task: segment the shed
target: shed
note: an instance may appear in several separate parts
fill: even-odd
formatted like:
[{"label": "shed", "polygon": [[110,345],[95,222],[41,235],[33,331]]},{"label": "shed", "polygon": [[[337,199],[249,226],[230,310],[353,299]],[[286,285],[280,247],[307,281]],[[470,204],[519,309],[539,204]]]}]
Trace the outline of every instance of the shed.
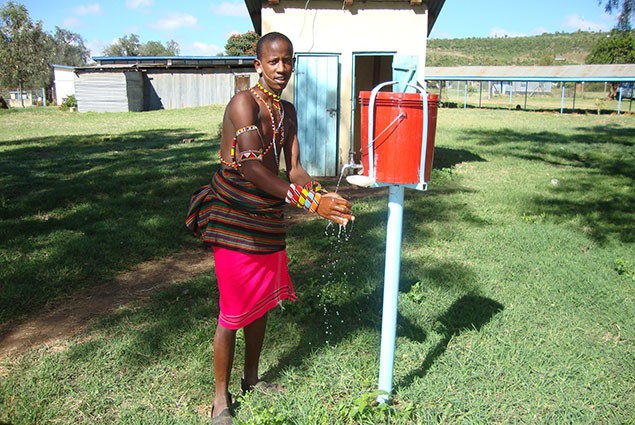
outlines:
[{"label": "shed", "polygon": [[76,76],[74,67],[63,65],[52,65],[53,69],[53,82],[55,89],[55,99],[58,106],[62,104],[68,97],[75,94],[75,84]]},{"label": "shed", "polygon": [[359,108],[357,106],[359,91],[371,89],[381,82],[393,80],[393,71],[397,60],[404,61],[419,71],[419,82],[424,83],[424,76],[427,39],[445,0],[370,0],[366,1],[292,0],[245,0],[256,32],[263,34],[273,31],[284,33],[293,41],[296,55],[295,74],[284,94],[285,98],[294,102],[299,114],[299,137],[301,141],[303,164],[310,174],[318,176],[337,176],[341,165],[355,159],[358,163],[361,144]]},{"label": "shed", "polygon": [[94,57],[96,65],[75,68],[76,79],[75,84],[78,110],[84,112],[88,111],[103,112],[142,111],[202,106],[214,104],[226,104],[237,91],[247,88],[258,79],[253,66],[253,57],[191,57]]},{"label": "shed", "polygon": [[[426,71],[426,81],[462,81],[501,82],[501,88],[506,84],[516,90],[511,84],[518,84],[561,83],[563,102],[564,106],[564,89],[566,83],[602,82],[635,84],[635,64],[588,64],[585,65],[533,66],[465,66],[443,67],[429,67]],[[622,95],[620,90],[618,113],[621,109],[621,100]],[[527,96],[530,90],[521,90],[519,91]],[[575,85],[574,87],[574,104],[575,100]],[[561,113],[565,107],[561,106]]]},{"label": "shed", "polygon": [[134,112],[143,111],[143,78],[141,73],[136,71],[121,71],[116,69],[111,71],[79,73],[75,86],[78,111],[83,112],[125,112],[130,111]]}]

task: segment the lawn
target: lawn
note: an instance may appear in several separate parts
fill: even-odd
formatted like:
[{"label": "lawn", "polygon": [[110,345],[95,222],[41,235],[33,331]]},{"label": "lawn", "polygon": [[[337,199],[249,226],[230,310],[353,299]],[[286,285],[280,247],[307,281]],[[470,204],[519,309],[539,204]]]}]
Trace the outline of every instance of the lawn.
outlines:
[{"label": "lawn", "polygon": [[[434,170],[429,192],[406,191],[393,402],[374,407],[378,370],[387,198],[385,189],[341,189],[353,197],[356,222],[343,233],[319,219],[295,220],[287,239],[291,271],[300,301],[272,312],[261,365],[263,377],[286,385],[286,395],[250,394],[238,397],[243,343],[240,333],[231,389],[238,401],[236,424],[320,424],[541,423],[632,424],[635,410],[635,199],[635,115],[530,113],[504,110],[440,109]],[[217,168],[219,107],[139,113],[77,114],[48,108],[0,112],[0,337],[41,309],[54,309],[88,288],[107,284],[142,263],[198,249],[199,243],[187,234],[183,221],[189,194]],[[0,423],[17,424],[47,423],[190,424],[209,422],[213,382],[211,339],[218,314],[213,271],[171,281],[142,299],[126,303],[95,321],[80,334],[0,359]]]}]

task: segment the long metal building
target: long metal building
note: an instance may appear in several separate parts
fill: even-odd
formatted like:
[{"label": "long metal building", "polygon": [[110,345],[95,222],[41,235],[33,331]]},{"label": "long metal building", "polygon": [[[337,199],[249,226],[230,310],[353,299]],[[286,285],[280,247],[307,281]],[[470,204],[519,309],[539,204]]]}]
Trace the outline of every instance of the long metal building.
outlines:
[{"label": "long metal building", "polygon": [[236,92],[247,88],[258,79],[253,66],[253,57],[95,57],[96,65],[75,68],[75,92],[79,112],[109,112],[144,111],[202,106],[214,104],[226,104]]}]

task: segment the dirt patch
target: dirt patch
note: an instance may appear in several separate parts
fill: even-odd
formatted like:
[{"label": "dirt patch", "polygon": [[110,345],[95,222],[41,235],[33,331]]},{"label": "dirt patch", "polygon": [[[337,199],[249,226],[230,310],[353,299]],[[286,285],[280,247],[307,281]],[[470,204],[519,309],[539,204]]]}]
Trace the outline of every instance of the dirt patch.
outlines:
[{"label": "dirt patch", "polygon": [[189,279],[199,274],[209,272],[213,269],[213,260],[211,252],[199,249],[181,253],[168,258],[141,263],[133,269],[120,275],[112,282],[77,292],[70,297],[49,307],[27,319],[17,323],[10,323],[0,328],[0,360],[10,356],[18,355],[31,348],[46,345],[55,350],[59,343],[84,331],[95,318],[108,313],[120,306],[149,299],[150,295],[176,282]]},{"label": "dirt patch", "polygon": [[[65,341],[81,333],[98,317],[110,313],[119,307],[148,300],[152,294],[167,287],[175,282],[188,280],[202,273],[210,273],[213,269],[213,258],[211,252],[201,249],[197,249],[177,254],[171,257],[142,263],[131,270],[118,276],[114,281],[77,292],[68,298],[47,307],[42,311],[20,322],[0,325],[0,360],[22,354],[28,349],[45,345],[54,351],[63,349]],[[337,192],[352,201],[370,196],[384,196],[384,189],[364,189],[345,184]],[[290,207],[284,212],[289,225],[317,218],[300,209]],[[333,179],[320,179],[327,188],[335,188],[337,181]],[[0,368],[0,377],[4,374]]]}]

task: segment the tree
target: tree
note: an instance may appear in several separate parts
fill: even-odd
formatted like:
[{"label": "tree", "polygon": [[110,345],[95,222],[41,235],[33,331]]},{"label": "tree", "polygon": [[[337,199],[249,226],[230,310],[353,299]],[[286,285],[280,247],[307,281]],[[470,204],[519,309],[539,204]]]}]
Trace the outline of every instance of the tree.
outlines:
[{"label": "tree", "polygon": [[103,56],[139,56],[140,45],[139,40],[139,36],[131,33],[129,36],[124,36],[120,38],[112,44],[106,47],[103,52]]},{"label": "tree", "polygon": [[260,37],[255,31],[248,31],[247,33],[241,34],[234,34],[229,37],[225,46],[225,54],[229,56],[256,56],[256,45]]},{"label": "tree", "polygon": [[57,27],[51,41],[54,43],[54,55],[52,59],[52,63],[61,65],[78,66],[84,65],[90,60],[90,52],[86,47],[83,39],[80,35],[64,29]]},{"label": "tree", "polygon": [[635,0],[598,0],[599,4],[605,3],[605,9],[608,13],[612,13],[619,10],[621,12],[618,16],[618,23],[615,29],[622,30],[631,30],[631,18],[635,18]]},{"label": "tree", "polygon": [[102,53],[106,56],[178,56],[180,51],[178,43],[173,40],[168,41],[165,45],[158,41],[148,41],[146,44],[140,43],[139,35],[131,34],[120,38],[112,44],[106,47]]},{"label": "tree", "polygon": [[[52,43],[50,35],[43,31],[41,21],[33,23],[25,6],[10,0],[0,10],[0,77],[5,85],[17,87],[21,93],[25,85],[42,86],[50,79],[50,72],[48,64],[48,48]],[[24,103],[22,98],[22,107]]]},{"label": "tree", "polygon": [[594,45],[586,59],[586,64],[616,64],[635,63],[635,31],[627,31],[613,30],[605,37],[600,38]]},{"label": "tree", "polygon": [[140,45],[139,50],[139,56],[178,56],[180,51],[178,43],[172,40],[171,40],[164,46],[161,42],[157,41],[148,41],[147,43]]},{"label": "tree", "polygon": [[[611,33],[597,41],[589,54],[586,58],[586,63],[591,64],[614,64],[635,63],[635,31],[629,31],[613,30]],[[614,100],[617,96],[618,83],[612,83],[609,97]]]}]

